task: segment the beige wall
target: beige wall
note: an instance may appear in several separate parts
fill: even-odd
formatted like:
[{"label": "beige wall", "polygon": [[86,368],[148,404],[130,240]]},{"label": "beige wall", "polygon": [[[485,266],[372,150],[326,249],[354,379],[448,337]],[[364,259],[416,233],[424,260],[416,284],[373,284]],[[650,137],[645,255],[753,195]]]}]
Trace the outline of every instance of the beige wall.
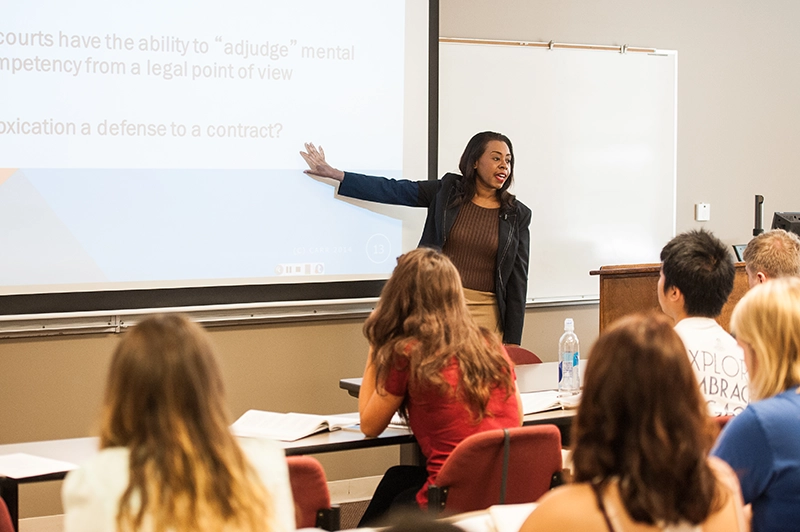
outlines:
[{"label": "beige wall", "polygon": [[[441,0],[441,36],[599,44],[624,44],[679,50],[677,231],[704,226],[730,244],[747,242],[753,227],[753,194],[765,195],[765,217],[768,225],[773,211],[800,211],[800,188],[796,184],[799,165],[800,123],[800,47],[796,43],[800,4],[790,0],[721,0],[654,2],[635,0]],[[233,416],[249,408],[327,413],[356,410],[356,402],[337,387],[338,378],[361,375],[367,345],[360,333],[361,320],[349,319],[210,330],[221,356]],[[116,339],[113,334],[35,339],[0,340],[0,443],[73,437],[90,434],[100,403],[105,372]],[[585,353],[597,334],[597,305],[529,310],[522,343],[546,360],[553,360],[564,317],[573,317]],[[379,474],[397,458],[395,449],[351,452],[322,457],[330,479]],[[21,487],[21,516],[59,513],[57,484]],[[711,203],[711,221],[701,224],[691,220],[694,203]],[[475,76],[493,76],[501,83],[504,75],[488,65],[476,65]],[[513,120],[513,108],[503,101],[495,104]]]},{"label": "beige wall", "polygon": [[[746,243],[752,235],[754,194],[765,195],[765,222],[770,224],[773,211],[800,211],[800,188],[796,184],[800,170],[800,126],[800,101],[797,96],[800,81],[800,47],[797,42],[797,19],[800,14],[800,4],[792,0],[768,0],[754,3],[743,0],[675,0],[664,2],[628,0],[441,0],[440,36],[642,46],[678,50],[678,137],[677,232],[702,226],[714,232],[728,244]],[[701,202],[711,203],[711,222],[693,222],[693,204]],[[488,65],[476,65],[475,76],[494,76],[502,83],[502,74]],[[512,118],[514,108],[497,102]]]}]

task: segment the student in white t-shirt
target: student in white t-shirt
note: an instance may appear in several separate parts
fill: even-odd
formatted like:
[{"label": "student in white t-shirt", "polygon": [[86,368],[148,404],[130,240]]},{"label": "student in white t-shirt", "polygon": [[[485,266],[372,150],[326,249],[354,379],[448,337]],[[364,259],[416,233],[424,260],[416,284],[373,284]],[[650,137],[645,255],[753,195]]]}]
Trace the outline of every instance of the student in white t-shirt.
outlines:
[{"label": "student in white t-shirt", "polygon": [[733,337],[720,326],[716,321],[733,288],[735,269],[732,257],[727,246],[709,232],[693,230],[676,236],[661,251],[662,266],[658,285],[658,299],[662,310],[676,322],[675,329],[685,344],[693,368],[698,378],[701,390],[707,401],[711,413],[717,415],[731,415],[742,411],[749,401],[748,378],[743,352]]}]

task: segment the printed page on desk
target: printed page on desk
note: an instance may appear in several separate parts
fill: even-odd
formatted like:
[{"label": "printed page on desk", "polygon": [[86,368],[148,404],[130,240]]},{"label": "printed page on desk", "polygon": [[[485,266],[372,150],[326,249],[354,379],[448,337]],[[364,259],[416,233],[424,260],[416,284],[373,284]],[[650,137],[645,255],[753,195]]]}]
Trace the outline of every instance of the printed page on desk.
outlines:
[{"label": "printed page on desk", "polygon": [[18,479],[27,478],[69,471],[77,469],[78,465],[68,462],[22,453],[14,453],[12,454],[0,456],[0,476]]},{"label": "printed page on desk", "polygon": [[523,415],[547,411],[561,408],[561,404],[558,396],[558,392],[554,390],[548,390],[536,392],[521,393],[523,409]]},{"label": "printed page on desk", "polygon": [[294,441],[327,430],[334,431],[344,427],[357,425],[358,420],[345,416],[328,416],[300,413],[281,413],[256,410],[250,409],[234,422],[231,428],[234,435],[242,437],[263,438],[281,441]]}]

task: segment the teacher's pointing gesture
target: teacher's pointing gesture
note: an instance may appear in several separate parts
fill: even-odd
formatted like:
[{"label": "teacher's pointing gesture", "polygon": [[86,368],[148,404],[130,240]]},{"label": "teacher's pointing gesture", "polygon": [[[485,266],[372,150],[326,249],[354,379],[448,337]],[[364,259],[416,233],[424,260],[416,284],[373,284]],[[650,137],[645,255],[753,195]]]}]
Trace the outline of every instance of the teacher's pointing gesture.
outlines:
[{"label": "teacher's pointing gesture", "polygon": [[521,340],[526,301],[531,211],[508,191],[513,182],[514,155],[511,142],[504,134],[487,131],[476,134],[470,139],[461,157],[459,165],[460,174],[447,173],[441,179],[420,181],[398,180],[341,171],[327,164],[323,150],[310,143],[305,144],[306,152],[299,152],[308,165],[307,174],[333,179],[339,182],[338,194],[348,197],[387,204],[427,208],[428,214],[419,245],[440,249],[455,265],[460,274],[470,312],[480,325],[501,335],[505,343],[518,345]]}]

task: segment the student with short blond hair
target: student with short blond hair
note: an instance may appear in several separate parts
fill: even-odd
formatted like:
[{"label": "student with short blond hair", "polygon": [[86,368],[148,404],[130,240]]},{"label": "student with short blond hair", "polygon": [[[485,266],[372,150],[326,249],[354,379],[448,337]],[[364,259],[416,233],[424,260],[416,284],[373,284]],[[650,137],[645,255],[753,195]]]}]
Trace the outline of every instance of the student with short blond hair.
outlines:
[{"label": "student with short blond hair", "polygon": [[712,453],[728,462],[739,477],[745,502],[752,505],[752,525],[755,532],[771,530],[796,530],[800,523],[800,403],[799,387],[800,383],[800,278],[781,278],[754,287],[740,301],[735,308],[731,319],[732,330],[743,349],[751,380],[750,388],[753,401],[744,411],[727,424]]},{"label": "student with short blond hair", "polygon": [[800,276],[800,237],[793,233],[780,229],[775,229],[763,233],[753,238],[747,245],[743,255],[748,281],[750,287],[763,283],[771,279],[793,276]]}]

